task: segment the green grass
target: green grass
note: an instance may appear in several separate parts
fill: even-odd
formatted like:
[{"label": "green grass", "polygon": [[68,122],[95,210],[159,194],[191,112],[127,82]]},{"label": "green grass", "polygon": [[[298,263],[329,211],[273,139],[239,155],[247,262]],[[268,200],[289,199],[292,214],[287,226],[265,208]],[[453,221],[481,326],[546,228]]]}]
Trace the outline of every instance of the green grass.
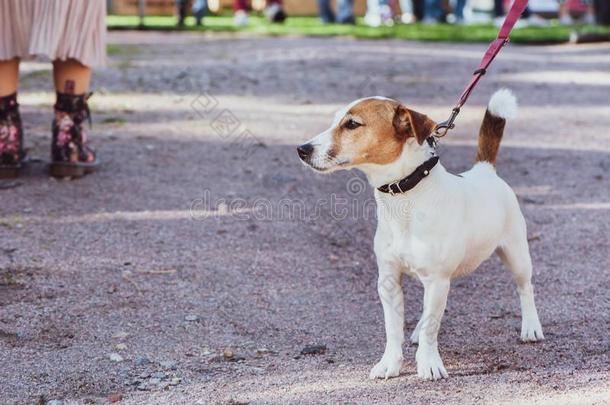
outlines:
[{"label": "green grass", "polygon": [[[413,25],[396,25],[392,27],[371,28],[363,25],[361,20],[355,25],[322,24],[317,17],[291,17],[283,24],[269,24],[263,17],[251,16],[248,26],[241,28],[236,28],[230,15],[205,17],[203,27],[196,27],[192,18],[187,19],[187,26],[182,30],[191,31],[232,32],[246,32],[276,36],[283,35],[328,36],[347,36],[370,39],[391,38],[425,41],[468,42],[485,42],[493,40],[497,34],[497,28],[491,25],[480,25],[458,26],[446,24],[428,25],[417,24]],[[519,43],[554,43],[567,42],[572,31],[610,36],[610,27],[587,26],[571,27],[553,25],[545,28],[534,27],[515,29],[511,37],[512,42]],[[175,28],[176,18],[169,16],[151,16],[145,18],[145,28],[153,30],[166,30]],[[138,28],[139,18],[135,16],[118,16],[112,15],[107,18],[108,28],[113,29],[121,29]]]}]

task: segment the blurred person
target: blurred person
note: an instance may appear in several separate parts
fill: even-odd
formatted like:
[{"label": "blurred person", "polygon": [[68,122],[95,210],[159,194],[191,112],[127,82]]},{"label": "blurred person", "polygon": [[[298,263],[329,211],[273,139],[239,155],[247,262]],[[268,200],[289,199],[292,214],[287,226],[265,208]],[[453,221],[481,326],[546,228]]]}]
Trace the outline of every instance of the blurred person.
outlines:
[{"label": "blurred person", "polygon": [[206,0],[196,0],[193,2],[192,11],[193,15],[195,18],[196,22],[196,26],[201,26],[203,21],[203,19],[208,12],[208,1]]},{"label": "blurred person", "polygon": [[177,0],[176,3],[176,9],[178,17],[178,24],[177,22],[178,27],[183,27],[185,24],[185,20],[188,14],[188,0]]},{"label": "blurred person", "polygon": [[[546,26],[549,24],[548,21],[532,13],[528,5],[523,12],[521,18],[515,25],[516,28],[521,28],[525,26]],[[494,17],[493,21],[494,25],[500,27],[503,23],[505,19],[504,0],[494,0]]]},{"label": "blurred person", "polygon": [[1,0],[0,5],[0,178],[17,177],[25,157],[23,141],[24,136],[18,102],[19,70],[20,60],[36,56],[42,56],[52,61],[56,98],[52,129],[50,174],[57,177],[79,177],[91,172],[97,167],[96,153],[89,145],[85,128],[86,122],[91,120],[88,102],[92,67],[104,65],[106,56],[106,0]]},{"label": "blurred person", "polygon": [[389,0],[367,0],[367,10],[364,19],[364,23],[369,26],[374,27],[378,27],[382,25],[393,25],[393,14],[391,6]]},{"label": "blurred person", "polygon": [[337,13],[335,14],[332,9],[330,0],[318,0],[318,5],[321,21],[324,23],[354,24],[355,24],[355,19],[353,11],[353,0],[337,0]]},{"label": "blurred person", "polygon": [[416,5],[414,0],[399,0],[399,3],[401,12],[400,21],[405,24],[410,24],[416,22],[417,19],[415,13],[415,7]]},{"label": "blurred person", "polygon": [[[272,22],[282,22],[286,19],[286,15],[283,10],[282,5],[282,0],[268,0],[264,15]],[[234,23],[238,26],[245,26],[248,21],[248,13],[249,7],[248,0],[234,0],[233,4],[234,12]]]},{"label": "blurred person", "polygon": [[[208,7],[207,0],[194,0],[191,9],[192,13],[196,20],[196,25],[201,26],[204,18],[208,11]],[[185,20],[188,15],[188,10],[189,0],[177,0],[176,4],[178,16],[178,26],[182,28],[185,24]]]},{"label": "blurred person", "polygon": [[422,22],[425,24],[434,24],[443,21],[445,16],[445,10],[443,9],[442,0],[424,0],[424,17]]},{"label": "blurred person", "polygon": [[[559,18],[560,24],[565,25],[574,25],[574,20],[569,9],[567,0],[559,0]],[[594,5],[592,0],[580,0],[586,7],[586,11],[584,17],[584,24],[596,24]]]},{"label": "blurred person", "polygon": [[453,12],[455,19],[454,23],[459,24],[463,24],[466,22],[465,18],[465,14],[464,12],[466,8],[467,4],[467,0],[456,0],[453,8]]}]

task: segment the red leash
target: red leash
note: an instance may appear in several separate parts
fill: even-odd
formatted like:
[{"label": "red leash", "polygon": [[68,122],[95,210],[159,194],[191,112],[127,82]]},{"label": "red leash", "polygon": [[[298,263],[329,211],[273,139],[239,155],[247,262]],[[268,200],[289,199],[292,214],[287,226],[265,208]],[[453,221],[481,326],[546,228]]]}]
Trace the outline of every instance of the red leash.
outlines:
[{"label": "red leash", "polygon": [[484,55],[478,68],[474,73],[472,78],[462,93],[455,106],[449,119],[437,125],[434,131],[434,136],[439,137],[445,136],[447,132],[455,127],[454,123],[459,113],[461,108],[466,102],[479,81],[500,51],[509,41],[509,36],[515,25],[528,4],[528,0],[515,0],[511,7],[499,32],[497,37],[490,45]]}]

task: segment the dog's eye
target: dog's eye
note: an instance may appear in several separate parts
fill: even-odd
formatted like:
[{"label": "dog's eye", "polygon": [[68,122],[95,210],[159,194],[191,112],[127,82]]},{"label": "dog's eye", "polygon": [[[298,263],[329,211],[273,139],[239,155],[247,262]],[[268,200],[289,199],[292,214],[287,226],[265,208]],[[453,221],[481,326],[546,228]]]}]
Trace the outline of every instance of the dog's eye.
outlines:
[{"label": "dog's eye", "polygon": [[356,121],[352,119],[351,119],[347,121],[344,126],[348,129],[353,130],[363,125],[361,124]]}]

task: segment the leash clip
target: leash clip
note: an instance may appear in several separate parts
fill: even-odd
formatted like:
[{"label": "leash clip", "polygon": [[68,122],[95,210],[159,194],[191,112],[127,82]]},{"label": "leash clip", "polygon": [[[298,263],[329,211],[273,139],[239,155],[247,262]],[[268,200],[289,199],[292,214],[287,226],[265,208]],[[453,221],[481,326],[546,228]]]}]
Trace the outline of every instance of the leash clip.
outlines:
[{"label": "leash clip", "polygon": [[434,130],[434,136],[438,138],[444,137],[451,128],[452,130],[455,126],[454,122],[456,119],[460,111],[460,107],[455,107],[452,111],[452,113],[449,118],[449,119],[438,124]]}]

